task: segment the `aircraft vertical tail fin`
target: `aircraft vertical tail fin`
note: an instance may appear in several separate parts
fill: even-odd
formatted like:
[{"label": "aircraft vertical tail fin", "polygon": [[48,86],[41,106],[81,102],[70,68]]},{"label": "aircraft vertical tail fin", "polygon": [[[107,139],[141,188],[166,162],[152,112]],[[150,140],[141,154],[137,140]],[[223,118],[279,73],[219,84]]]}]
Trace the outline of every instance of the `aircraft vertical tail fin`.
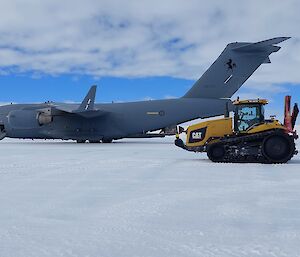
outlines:
[{"label": "aircraft vertical tail fin", "polygon": [[94,110],[94,105],[96,92],[97,86],[96,87],[95,85],[91,87],[86,96],[79,107],[77,111],[77,112],[81,112]]},{"label": "aircraft vertical tail fin", "polygon": [[262,63],[270,63],[269,55],[277,51],[281,48],[275,45],[288,39],[291,37],[278,37],[254,43],[245,43],[237,42],[228,44],[221,54],[217,59],[202,76],[183,97],[186,98],[230,98],[244,83]]}]

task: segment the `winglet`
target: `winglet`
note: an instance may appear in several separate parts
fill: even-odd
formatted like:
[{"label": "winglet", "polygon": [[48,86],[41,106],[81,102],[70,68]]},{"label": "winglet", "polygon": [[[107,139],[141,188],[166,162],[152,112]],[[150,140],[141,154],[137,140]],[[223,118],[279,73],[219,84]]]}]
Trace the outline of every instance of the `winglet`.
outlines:
[{"label": "winglet", "polygon": [[96,92],[97,86],[95,85],[93,86],[92,86],[84,99],[79,107],[77,111],[80,112],[89,111],[94,110],[94,105]]}]

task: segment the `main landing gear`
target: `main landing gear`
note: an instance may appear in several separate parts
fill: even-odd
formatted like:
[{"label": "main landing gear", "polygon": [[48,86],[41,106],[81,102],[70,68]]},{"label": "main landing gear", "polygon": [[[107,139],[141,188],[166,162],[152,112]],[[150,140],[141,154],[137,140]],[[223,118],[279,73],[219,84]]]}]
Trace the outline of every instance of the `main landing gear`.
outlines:
[{"label": "main landing gear", "polygon": [[112,143],[113,139],[109,138],[104,138],[106,139],[98,140],[86,140],[82,139],[76,140],[77,143],[82,144],[87,142],[88,141],[90,143],[94,143],[92,144],[98,143],[102,143],[100,142],[105,143]]}]

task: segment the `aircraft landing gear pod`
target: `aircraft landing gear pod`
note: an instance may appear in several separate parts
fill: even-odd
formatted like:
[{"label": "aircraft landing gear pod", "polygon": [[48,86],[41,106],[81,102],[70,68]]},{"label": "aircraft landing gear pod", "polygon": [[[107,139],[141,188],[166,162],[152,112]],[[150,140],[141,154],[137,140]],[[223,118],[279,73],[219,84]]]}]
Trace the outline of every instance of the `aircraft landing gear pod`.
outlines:
[{"label": "aircraft landing gear pod", "polygon": [[4,139],[6,136],[5,128],[3,124],[0,124],[0,140]]},{"label": "aircraft landing gear pod", "polygon": [[261,99],[240,101],[239,99],[233,102],[234,107],[234,115],[233,119],[229,117],[228,111],[226,111],[225,117],[221,119],[212,120],[196,124],[188,127],[186,131],[187,135],[186,145],[179,137],[179,134],[176,135],[175,145],[188,151],[199,152],[206,152],[209,159],[214,162],[227,162],[231,163],[238,162],[280,163],[285,163],[298,153],[295,146],[295,140],[299,137],[294,129],[299,110],[297,104],[294,105],[292,115],[290,109],[290,104],[291,96],[285,96],[285,111],[284,124],[282,124],[272,116],[271,119],[265,119],[264,114],[264,105],[268,104],[267,100]]}]

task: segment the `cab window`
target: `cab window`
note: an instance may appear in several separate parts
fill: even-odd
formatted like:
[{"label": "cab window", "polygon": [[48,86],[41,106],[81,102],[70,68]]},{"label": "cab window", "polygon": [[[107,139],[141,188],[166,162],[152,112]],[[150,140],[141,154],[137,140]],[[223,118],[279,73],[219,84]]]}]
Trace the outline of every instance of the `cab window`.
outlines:
[{"label": "cab window", "polygon": [[263,118],[263,113],[260,111],[263,111],[259,105],[247,106],[242,106],[242,105],[237,107],[236,118],[236,127],[238,131],[245,131],[253,125],[256,124],[260,123]]}]

